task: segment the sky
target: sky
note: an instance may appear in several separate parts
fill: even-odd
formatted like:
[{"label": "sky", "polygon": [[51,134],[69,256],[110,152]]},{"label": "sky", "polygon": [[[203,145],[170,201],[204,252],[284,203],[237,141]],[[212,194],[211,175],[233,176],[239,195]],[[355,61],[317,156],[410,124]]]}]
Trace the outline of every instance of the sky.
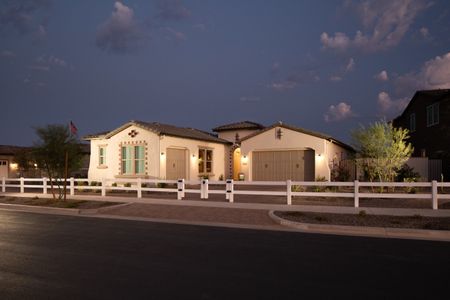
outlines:
[{"label": "sky", "polygon": [[352,130],[382,119],[389,120],[401,113],[416,90],[450,88],[450,0],[315,1],[201,0],[150,0],[106,1],[32,0],[16,1],[0,0],[0,144],[31,146],[36,139],[34,127],[50,124],[68,124],[71,120],[77,127],[79,136],[115,129],[130,120],[164,123],[207,130],[223,124],[247,120],[269,125],[279,121],[307,129],[328,134],[345,142],[350,142]]}]

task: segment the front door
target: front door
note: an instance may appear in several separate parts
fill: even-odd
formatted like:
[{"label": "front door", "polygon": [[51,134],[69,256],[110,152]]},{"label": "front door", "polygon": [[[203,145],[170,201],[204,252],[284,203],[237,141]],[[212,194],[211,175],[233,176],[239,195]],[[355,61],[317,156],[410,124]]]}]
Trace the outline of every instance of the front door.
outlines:
[{"label": "front door", "polygon": [[8,161],[6,160],[0,160],[0,179],[4,177],[7,178],[8,178]]},{"label": "front door", "polygon": [[171,180],[183,179],[187,179],[186,176],[186,150],[182,149],[169,148],[167,149],[166,168],[166,179]]},{"label": "front door", "polygon": [[234,150],[233,157],[233,179],[235,180],[239,180],[239,174],[241,171],[241,152],[240,148],[238,148]]}]

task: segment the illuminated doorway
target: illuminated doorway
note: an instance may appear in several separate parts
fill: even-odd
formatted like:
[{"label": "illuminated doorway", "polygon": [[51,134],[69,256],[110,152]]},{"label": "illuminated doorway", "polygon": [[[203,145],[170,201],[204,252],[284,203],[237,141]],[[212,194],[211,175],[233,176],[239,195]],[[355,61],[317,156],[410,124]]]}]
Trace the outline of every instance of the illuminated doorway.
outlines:
[{"label": "illuminated doorway", "polygon": [[235,180],[239,180],[239,174],[241,171],[241,152],[240,148],[236,148],[233,153],[233,179]]}]

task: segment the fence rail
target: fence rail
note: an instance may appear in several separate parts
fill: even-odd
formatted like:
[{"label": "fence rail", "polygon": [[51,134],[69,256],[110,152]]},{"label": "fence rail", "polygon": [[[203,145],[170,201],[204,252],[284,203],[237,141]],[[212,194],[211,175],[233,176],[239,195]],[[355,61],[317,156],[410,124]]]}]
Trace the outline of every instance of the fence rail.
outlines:
[{"label": "fence rail", "polygon": [[[333,197],[354,198],[354,207],[359,207],[359,198],[414,199],[430,199],[432,209],[438,209],[438,199],[450,199],[450,193],[439,193],[439,189],[450,188],[450,182],[414,182],[410,183],[400,182],[360,182],[356,180],[352,182],[324,182],[282,181],[236,181],[232,180],[220,181],[211,181],[207,179],[187,181],[183,179],[175,180],[149,179],[104,179],[99,182],[87,179],[69,178],[66,187],[70,195],[74,196],[76,191],[100,191],[102,196],[106,196],[107,192],[114,191],[135,191],[137,198],[142,198],[142,192],[157,192],[176,193],[177,199],[182,200],[186,193],[199,193],[201,199],[208,199],[209,194],[222,194],[230,202],[234,202],[234,195],[275,196],[286,196],[286,204],[291,206],[293,197]],[[34,178],[3,178],[1,180],[1,192],[5,193],[7,188],[18,188],[21,193],[25,193],[25,189],[41,189],[43,194],[47,194],[52,185],[64,186],[64,179]],[[421,188],[430,189],[426,192],[412,194],[395,192],[395,188],[405,188],[410,189]],[[368,188],[392,188],[393,192],[384,193],[368,192]],[[347,190],[336,192],[324,191],[325,187],[347,188]],[[250,186],[255,188],[254,190],[234,189],[240,186]],[[262,186],[273,188],[281,187],[281,190],[260,190]],[[307,191],[307,187],[312,187],[318,189],[315,191]],[[224,186],[222,189],[210,189],[210,187]],[[172,185],[175,187],[165,187],[161,185]],[[150,187],[146,185],[155,185]]]}]

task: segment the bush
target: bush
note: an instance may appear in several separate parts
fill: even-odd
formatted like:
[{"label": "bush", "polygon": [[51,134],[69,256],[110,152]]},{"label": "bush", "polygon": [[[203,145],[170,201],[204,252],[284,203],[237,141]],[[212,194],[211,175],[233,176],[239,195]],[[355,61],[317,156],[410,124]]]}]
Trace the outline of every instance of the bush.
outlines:
[{"label": "bush", "polygon": [[131,183],[127,182],[128,183],[124,183],[124,187],[131,187]]},{"label": "bush", "polygon": [[365,217],[367,214],[365,210],[360,210],[358,214],[358,216],[363,217]]},{"label": "bush", "polygon": [[113,187],[117,187],[118,186],[117,183],[115,183],[115,182],[110,185]]},{"label": "bush", "polygon": [[91,181],[90,184],[90,186],[97,186],[97,181]]},{"label": "bush", "polygon": [[224,179],[224,178],[223,174],[221,174],[218,179],[219,181],[223,181]]},{"label": "bush", "polygon": [[[414,168],[411,167],[406,164],[405,163],[399,171],[396,177],[396,181],[401,182],[416,182],[420,179],[420,175],[419,173],[414,171]],[[406,178],[409,181],[405,181]]]},{"label": "bush", "polygon": [[305,192],[306,190],[307,189],[303,186],[297,185],[292,185],[291,187],[291,191],[294,192]]},{"label": "bush", "polygon": [[[314,188],[314,192],[324,192],[326,189],[326,187],[324,186],[315,186]],[[315,181],[318,182],[325,182],[327,181],[325,177],[323,176],[317,176]]]},{"label": "bush", "polygon": [[347,182],[349,181],[351,176],[350,171],[341,164],[334,167],[331,172],[332,181]]},{"label": "bush", "polygon": [[163,182],[158,182],[157,184],[157,188],[166,188],[167,187],[167,183]]}]

